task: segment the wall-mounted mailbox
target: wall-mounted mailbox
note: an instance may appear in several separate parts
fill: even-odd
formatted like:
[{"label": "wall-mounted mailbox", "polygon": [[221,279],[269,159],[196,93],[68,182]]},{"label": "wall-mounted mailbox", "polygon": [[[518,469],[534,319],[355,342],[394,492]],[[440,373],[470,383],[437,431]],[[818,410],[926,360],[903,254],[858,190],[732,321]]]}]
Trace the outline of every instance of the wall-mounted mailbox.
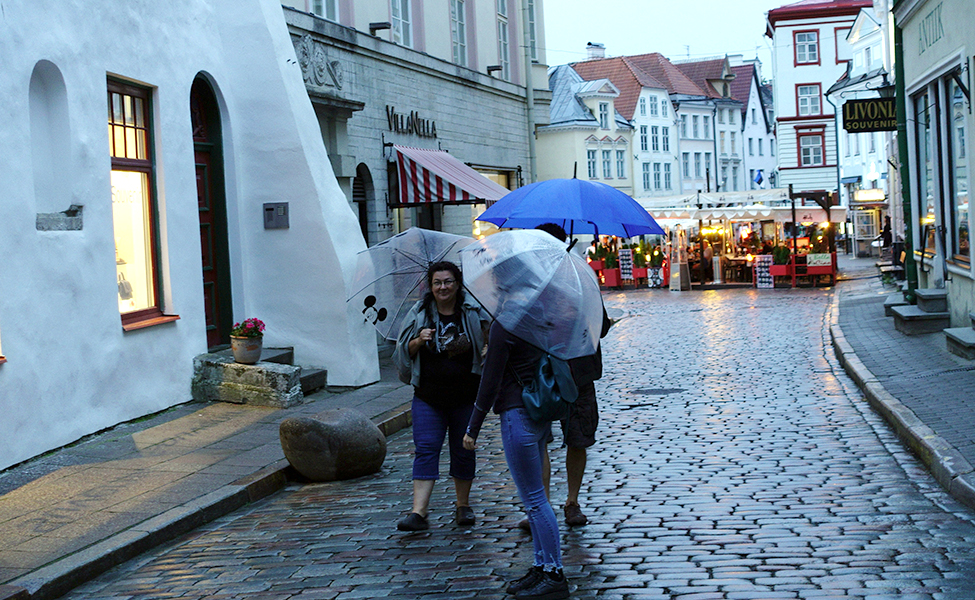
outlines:
[{"label": "wall-mounted mailbox", "polygon": [[266,203],[263,205],[264,209],[264,229],[285,229],[289,228],[289,211],[287,202],[280,202],[276,203]]}]

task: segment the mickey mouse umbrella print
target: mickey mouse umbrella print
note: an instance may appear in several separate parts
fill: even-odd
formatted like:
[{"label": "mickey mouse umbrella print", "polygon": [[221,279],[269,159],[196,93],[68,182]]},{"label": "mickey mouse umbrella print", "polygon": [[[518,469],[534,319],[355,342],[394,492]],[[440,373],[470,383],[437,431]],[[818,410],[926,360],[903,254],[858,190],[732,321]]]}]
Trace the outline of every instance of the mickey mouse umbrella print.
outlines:
[{"label": "mickey mouse umbrella print", "polygon": [[404,318],[414,303],[428,291],[426,279],[427,270],[431,264],[446,260],[460,264],[460,250],[474,241],[472,238],[414,227],[358,253],[356,272],[346,301],[361,307],[364,321],[373,324],[385,339],[393,341],[397,339]]}]

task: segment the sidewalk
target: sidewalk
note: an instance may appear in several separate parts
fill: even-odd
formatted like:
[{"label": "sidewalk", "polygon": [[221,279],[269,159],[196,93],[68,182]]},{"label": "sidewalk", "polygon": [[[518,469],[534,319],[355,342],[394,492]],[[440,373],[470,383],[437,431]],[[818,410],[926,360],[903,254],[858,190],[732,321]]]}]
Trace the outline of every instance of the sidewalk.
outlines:
[{"label": "sidewalk", "polygon": [[906,336],[895,329],[892,317],[885,317],[884,300],[899,289],[881,284],[875,264],[877,259],[857,259],[841,255],[838,260],[842,276],[834,293],[830,318],[830,328],[834,349],[841,363],[876,411],[884,416],[905,443],[928,468],[940,484],[953,496],[968,507],[975,509],[975,396],[975,363],[948,353],[944,334],[940,332],[922,335]]},{"label": "sidewalk", "polygon": [[381,381],[362,388],[339,392],[319,391],[308,396],[302,405],[286,409],[219,403],[188,403],[138,421],[120,425],[0,473],[0,599],[53,599],[104,571],[207,522],[283,488],[291,469],[281,450],[278,429],[284,419],[295,416],[312,416],[330,408],[354,408],[371,418],[387,436],[409,425],[412,389],[398,380],[390,359],[380,361]]}]

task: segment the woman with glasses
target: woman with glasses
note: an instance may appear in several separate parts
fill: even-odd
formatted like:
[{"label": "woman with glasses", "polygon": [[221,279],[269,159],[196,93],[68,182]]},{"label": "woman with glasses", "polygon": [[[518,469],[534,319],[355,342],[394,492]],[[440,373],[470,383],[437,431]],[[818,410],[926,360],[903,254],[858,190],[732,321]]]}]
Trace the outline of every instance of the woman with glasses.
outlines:
[{"label": "woman with glasses", "polygon": [[468,501],[475,472],[475,452],[464,448],[463,437],[470,418],[479,385],[486,331],[490,325],[490,317],[478,303],[465,301],[461,270],[451,262],[443,261],[431,265],[427,272],[428,294],[412,307],[405,320],[396,345],[395,356],[398,365],[408,365],[414,390],[412,403],[413,437],[415,449],[413,468],[413,504],[411,513],[398,522],[397,528],[402,531],[418,531],[428,529],[428,506],[435,482],[439,476],[439,459],[444,440],[449,435],[450,475],[453,479],[456,496],[455,523],[461,526],[472,526],[476,519]]}]

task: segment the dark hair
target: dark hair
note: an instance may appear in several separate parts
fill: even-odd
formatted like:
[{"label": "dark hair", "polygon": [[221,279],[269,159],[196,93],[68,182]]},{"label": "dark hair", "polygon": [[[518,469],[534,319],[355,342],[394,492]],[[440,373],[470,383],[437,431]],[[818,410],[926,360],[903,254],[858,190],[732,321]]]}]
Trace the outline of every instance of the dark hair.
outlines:
[{"label": "dark hair", "polygon": [[432,305],[434,300],[432,290],[432,280],[435,273],[445,271],[450,272],[457,282],[458,287],[456,301],[460,305],[464,300],[463,277],[460,268],[452,262],[448,261],[440,261],[430,265],[427,270],[426,282],[428,290],[424,298],[424,307],[427,311]]},{"label": "dark hair", "polygon": [[544,231],[554,236],[562,242],[565,242],[568,236],[563,227],[554,223],[545,223],[535,227],[535,229]]}]

